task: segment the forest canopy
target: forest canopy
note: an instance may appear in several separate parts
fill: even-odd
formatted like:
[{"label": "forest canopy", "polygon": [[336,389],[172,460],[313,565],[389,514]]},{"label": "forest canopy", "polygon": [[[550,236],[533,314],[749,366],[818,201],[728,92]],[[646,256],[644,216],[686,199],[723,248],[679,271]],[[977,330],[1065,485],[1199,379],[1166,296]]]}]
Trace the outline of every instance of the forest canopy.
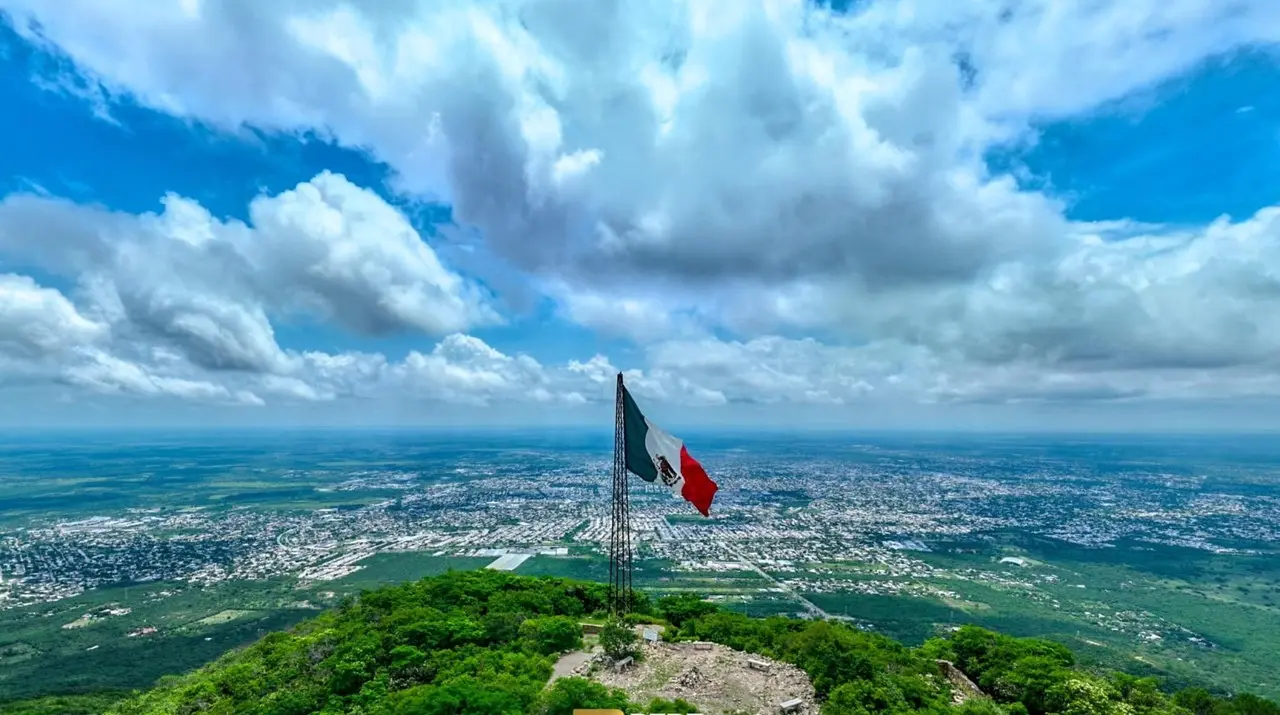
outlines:
[{"label": "forest canopy", "polygon": [[[606,586],[554,578],[532,578],[488,570],[457,572],[365,593],[288,631],[271,633],[260,641],[187,675],[169,678],[110,707],[111,715],[447,715],[569,715],[574,708],[616,708],[628,712],[695,712],[696,702],[634,703],[623,692],[580,677],[561,678],[547,686],[558,656],[583,646],[581,621],[604,615]],[[759,619],[724,610],[689,593],[651,600],[641,593],[635,603],[636,620],[666,624],[668,638],[710,641],[795,664],[809,674],[826,715],[895,715],[916,712],[963,715],[1280,715],[1280,705],[1246,694],[1230,696],[1195,688],[1165,693],[1156,679],[1082,668],[1067,647],[1047,640],[1012,637],[968,625],[914,647],[840,623],[776,617]],[[949,661],[988,696],[954,704],[952,686],[938,663]],[[17,712],[39,715],[56,712],[33,700]]]}]

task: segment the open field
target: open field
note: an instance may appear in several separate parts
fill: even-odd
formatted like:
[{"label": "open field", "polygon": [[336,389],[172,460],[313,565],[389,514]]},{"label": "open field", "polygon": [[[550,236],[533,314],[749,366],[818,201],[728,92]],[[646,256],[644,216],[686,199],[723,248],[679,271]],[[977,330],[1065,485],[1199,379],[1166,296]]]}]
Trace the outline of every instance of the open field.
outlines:
[{"label": "open field", "polygon": [[195,621],[193,625],[202,626],[213,626],[231,622],[238,619],[254,615],[254,611],[231,609],[227,609]]},{"label": "open field", "polygon": [[484,567],[494,559],[484,557],[474,558],[462,557],[438,556],[417,552],[378,553],[360,562],[362,568],[340,579],[313,584],[309,589],[314,592],[333,591],[341,593],[350,593],[365,589],[371,589],[390,584],[401,583],[443,573],[449,570],[469,570]]},{"label": "open field", "polygon": [[[230,649],[252,642],[267,632],[288,626],[316,613],[316,609],[289,607],[299,599],[289,583],[240,583],[202,589],[160,583],[124,588],[102,589],[49,605],[0,612],[0,701],[55,692],[80,693],[148,687],[159,677],[197,667]],[[64,624],[84,622],[83,627],[63,628]]]}]

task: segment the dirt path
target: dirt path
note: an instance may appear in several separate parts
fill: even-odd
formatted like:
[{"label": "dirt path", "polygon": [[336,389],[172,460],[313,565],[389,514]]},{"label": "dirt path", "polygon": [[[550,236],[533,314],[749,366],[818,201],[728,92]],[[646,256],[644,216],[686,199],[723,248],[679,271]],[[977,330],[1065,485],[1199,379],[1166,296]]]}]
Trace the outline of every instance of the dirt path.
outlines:
[{"label": "dirt path", "polygon": [[553,667],[553,673],[549,682],[553,682],[558,678],[570,676],[580,667],[592,658],[593,654],[580,651],[576,651],[563,655]]}]

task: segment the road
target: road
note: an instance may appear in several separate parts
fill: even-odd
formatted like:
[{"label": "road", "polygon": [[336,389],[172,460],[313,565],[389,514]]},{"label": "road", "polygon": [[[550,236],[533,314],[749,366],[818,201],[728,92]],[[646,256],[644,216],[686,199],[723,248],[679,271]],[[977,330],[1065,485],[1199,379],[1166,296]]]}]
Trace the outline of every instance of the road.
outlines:
[{"label": "road", "polygon": [[746,565],[802,604],[811,617],[823,619],[833,618],[829,614],[798,593],[794,589],[767,573],[757,565],[748,559],[744,555],[731,545],[726,545],[727,549],[742,563]]}]

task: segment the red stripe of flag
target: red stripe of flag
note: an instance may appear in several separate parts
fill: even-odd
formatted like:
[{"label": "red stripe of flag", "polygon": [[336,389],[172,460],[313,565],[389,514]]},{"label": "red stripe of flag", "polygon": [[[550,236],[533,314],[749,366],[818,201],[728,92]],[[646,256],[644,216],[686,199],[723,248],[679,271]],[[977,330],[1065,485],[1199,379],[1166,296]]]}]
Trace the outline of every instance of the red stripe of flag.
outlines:
[{"label": "red stripe of flag", "polygon": [[684,480],[682,491],[682,496],[696,507],[702,515],[708,516],[718,485],[711,480],[699,462],[689,455],[687,448],[682,445],[680,455],[680,470]]}]

